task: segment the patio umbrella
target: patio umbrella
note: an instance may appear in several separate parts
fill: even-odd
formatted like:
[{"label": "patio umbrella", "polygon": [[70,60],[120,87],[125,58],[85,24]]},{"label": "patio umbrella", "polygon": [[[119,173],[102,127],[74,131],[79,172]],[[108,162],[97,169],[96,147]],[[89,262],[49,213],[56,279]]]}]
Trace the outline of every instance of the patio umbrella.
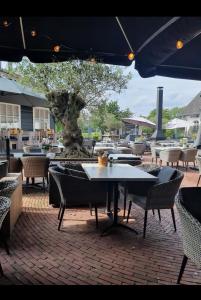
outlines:
[{"label": "patio umbrella", "polygon": [[121,120],[125,123],[141,126],[149,127],[154,128],[156,126],[155,123],[154,123],[147,119],[146,118],[133,116],[132,118],[124,118]]},{"label": "patio umbrella", "polygon": [[34,92],[30,89],[18,83],[14,80],[9,79],[1,77],[0,78],[0,102],[4,102],[9,103],[21,105],[32,107],[36,106],[39,107],[48,107],[48,104],[44,95],[37,93]]},{"label": "patio umbrella", "polygon": [[[0,60],[19,62],[23,56],[27,56],[32,62],[39,62],[37,63],[64,61],[74,58],[87,60],[93,58],[103,63],[110,64],[128,66],[132,64],[133,58],[135,59],[135,67],[142,77],[149,77],[157,75],[190,79],[201,80],[201,62],[200,58],[201,46],[201,18],[184,16],[180,17],[135,17],[112,16],[108,17],[0,17],[1,30],[0,33]],[[133,53],[135,55],[128,55],[129,53]]]},{"label": "patio umbrella", "polygon": [[167,129],[173,129],[182,128],[186,128],[188,127],[188,123],[187,121],[182,119],[175,118],[173,119],[167,123],[166,127],[164,128]]}]

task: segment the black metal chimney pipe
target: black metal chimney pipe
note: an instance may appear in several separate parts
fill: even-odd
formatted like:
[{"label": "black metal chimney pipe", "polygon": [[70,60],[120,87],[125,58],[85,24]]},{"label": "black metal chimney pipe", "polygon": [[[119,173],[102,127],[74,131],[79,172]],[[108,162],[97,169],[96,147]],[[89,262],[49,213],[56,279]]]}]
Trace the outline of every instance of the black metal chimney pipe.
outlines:
[{"label": "black metal chimney pipe", "polygon": [[157,90],[157,106],[156,111],[157,109],[157,113],[156,118],[157,116],[156,123],[156,129],[152,136],[152,139],[159,140],[164,140],[165,138],[163,134],[162,127],[162,119],[163,101],[163,87],[158,87]]}]

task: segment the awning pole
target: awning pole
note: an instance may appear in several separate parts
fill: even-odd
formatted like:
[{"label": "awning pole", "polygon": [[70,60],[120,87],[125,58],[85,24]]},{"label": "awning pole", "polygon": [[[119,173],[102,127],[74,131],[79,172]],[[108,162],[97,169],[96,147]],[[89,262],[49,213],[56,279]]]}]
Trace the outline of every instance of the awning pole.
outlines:
[{"label": "awning pole", "polygon": [[26,49],[26,46],[25,39],[23,26],[22,17],[19,17],[20,21],[21,32],[23,44],[24,49]]}]

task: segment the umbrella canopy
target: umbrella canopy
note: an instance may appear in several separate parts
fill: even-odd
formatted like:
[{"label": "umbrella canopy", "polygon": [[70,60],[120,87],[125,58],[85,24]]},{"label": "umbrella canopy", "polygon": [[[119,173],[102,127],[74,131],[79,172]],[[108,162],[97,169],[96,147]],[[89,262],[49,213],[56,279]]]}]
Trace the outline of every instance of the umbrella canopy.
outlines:
[{"label": "umbrella canopy", "polygon": [[21,105],[35,107],[33,106],[40,107],[48,107],[48,104],[44,95],[37,93],[34,92],[30,89],[18,83],[14,80],[9,79],[1,77],[0,78],[0,102],[4,102],[9,103]]},{"label": "umbrella canopy", "polygon": [[124,118],[121,120],[125,123],[136,125],[148,127],[154,128],[156,125],[156,124],[147,119],[146,118],[133,116],[132,118]]},{"label": "umbrella canopy", "polygon": [[183,128],[187,128],[188,126],[188,122],[185,120],[176,118],[174,119],[173,119],[167,123],[166,128],[167,129],[172,129]]},{"label": "umbrella canopy", "polygon": [[65,61],[73,58],[77,58],[86,60],[95,57],[97,61],[108,64],[128,66],[132,64],[132,59],[128,60],[128,53],[133,52],[135,56],[135,67],[142,77],[148,77],[156,75],[190,79],[201,80],[201,62],[200,58],[201,46],[201,17],[195,17],[125,17],[121,16],[119,17],[111,16],[109,17],[8,17],[10,18],[0,17],[1,28],[0,35],[0,60],[19,62],[23,56],[27,56],[31,61],[40,63],[49,62]]}]

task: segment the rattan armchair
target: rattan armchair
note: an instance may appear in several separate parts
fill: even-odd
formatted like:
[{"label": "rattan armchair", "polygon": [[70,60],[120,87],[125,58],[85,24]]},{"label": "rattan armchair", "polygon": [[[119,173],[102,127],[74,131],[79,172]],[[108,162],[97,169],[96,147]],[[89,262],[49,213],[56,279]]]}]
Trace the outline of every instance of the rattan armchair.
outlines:
[{"label": "rattan armchair", "polygon": [[196,156],[196,160],[199,172],[199,176],[197,184],[198,187],[199,183],[201,176],[201,157],[200,156]]},{"label": "rattan armchair", "polygon": [[[149,210],[152,210],[157,209],[159,213],[161,208],[162,209],[171,209],[172,216],[175,232],[176,230],[176,225],[173,206],[174,206],[175,197],[178,192],[181,183],[184,176],[183,172],[176,170],[174,173],[174,177],[168,181],[163,183],[158,183],[154,185],[153,185],[147,190],[147,194],[145,195],[137,195],[133,193],[132,185],[130,189],[128,184],[127,187],[127,191],[128,189],[127,198],[129,201],[129,206],[127,218],[127,222],[128,222],[132,204],[132,202],[136,204],[145,210],[144,223],[143,236],[145,239],[147,220],[147,215]],[[160,218],[160,213],[159,215],[159,220]]]},{"label": "rattan armchair", "polygon": [[177,282],[179,284],[183,274],[188,258],[189,258],[194,262],[197,267],[201,268],[201,204],[200,200],[201,194],[201,188],[197,187],[184,187],[186,188],[181,188],[178,199],[176,200],[176,204],[179,214],[181,222],[182,233],[183,247],[184,254],[182,263],[180,271]]},{"label": "rattan armchair", "polygon": [[96,227],[98,227],[98,213],[97,208],[98,204],[106,204],[107,198],[108,186],[106,182],[90,182],[85,172],[77,169],[64,168],[66,169],[64,170],[57,166],[58,167],[50,167],[49,170],[50,174],[54,179],[58,188],[60,196],[60,207],[58,217],[59,221],[58,230],[60,230],[64,214],[66,208],[71,207],[78,207],[89,204],[95,207]]},{"label": "rattan armchair", "polygon": [[179,160],[183,162],[183,166],[187,167],[186,168],[186,172],[188,168],[188,163],[191,162],[193,162],[195,168],[195,158],[198,150],[196,149],[191,148],[193,149],[188,149],[182,150],[180,156]]},{"label": "rattan armchair", "polygon": [[173,168],[174,164],[175,163],[176,163],[176,167],[178,167],[179,160],[180,158],[181,150],[177,149],[168,149],[166,150],[160,151],[159,158],[160,156],[160,164],[162,164],[162,160],[163,161],[167,163],[167,165],[168,167],[170,162]]},{"label": "rattan armchair", "polygon": [[147,146],[143,143],[134,143],[132,147],[132,151],[134,155],[138,155],[142,156],[144,154],[146,147]]},{"label": "rattan armchair", "polygon": [[[0,229],[1,229],[3,222],[6,217],[9,210],[10,209],[11,201],[9,198],[5,197],[0,197]],[[0,262],[0,274],[3,276],[4,275],[3,270]]]},{"label": "rattan armchair", "polygon": [[47,182],[48,185],[48,174],[49,162],[49,158],[45,157],[35,156],[28,156],[26,157],[22,157],[21,159],[23,167],[24,173],[25,178],[26,176],[26,186],[30,185],[29,184],[29,178],[32,178],[32,183],[34,183],[34,178],[41,177],[42,177],[43,181],[43,188],[45,193],[45,178]]},{"label": "rattan armchair", "polygon": [[157,161],[159,157],[158,151],[157,153],[155,146],[150,145],[152,146],[150,146],[151,152],[152,164],[155,159],[155,163],[157,164]]}]

